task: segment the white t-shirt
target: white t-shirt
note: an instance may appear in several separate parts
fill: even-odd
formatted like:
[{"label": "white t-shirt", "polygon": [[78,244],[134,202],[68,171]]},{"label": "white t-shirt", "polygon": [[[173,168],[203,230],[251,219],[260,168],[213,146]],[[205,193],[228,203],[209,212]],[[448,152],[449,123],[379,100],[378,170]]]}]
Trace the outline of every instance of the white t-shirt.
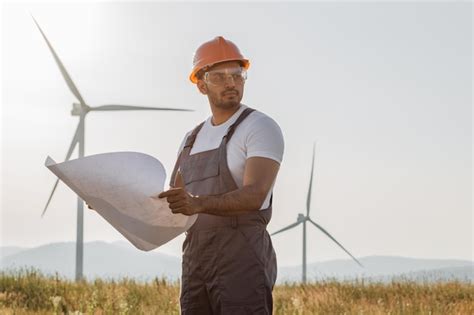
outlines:
[{"label": "white t-shirt", "polygon": [[[280,127],[273,119],[261,112],[255,110],[248,115],[236,128],[230,140],[227,144],[227,160],[229,169],[234,180],[240,189],[243,185],[243,178],[246,159],[252,157],[262,157],[269,158],[281,163],[284,151],[284,142],[282,133]],[[201,152],[218,148],[229,127],[234,123],[247,106],[241,103],[239,110],[225,122],[217,126],[211,124],[212,115],[207,119],[197,135],[195,142],[190,153],[191,155]],[[269,205],[274,183],[273,183],[260,209],[266,209]],[[192,133],[192,129],[185,136],[179,148],[178,155],[183,148],[187,137]]]}]

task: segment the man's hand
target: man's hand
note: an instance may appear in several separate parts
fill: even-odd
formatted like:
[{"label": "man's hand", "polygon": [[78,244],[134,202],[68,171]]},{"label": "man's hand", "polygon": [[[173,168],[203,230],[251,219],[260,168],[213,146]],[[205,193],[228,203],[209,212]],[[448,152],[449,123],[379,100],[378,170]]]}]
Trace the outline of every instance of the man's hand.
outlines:
[{"label": "man's hand", "polygon": [[173,213],[181,213],[189,216],[198,213],[202,211],[202,203],[198,196],[194,196],[189,193],[182,187],[178,187],[176,188],[172,188],[159,194],[157,198],[167,198],[169,206]]},{"label": "man's hand", "polygon": [[194,196],[186,191],[183,179],[179,171],[174,181],[174,187],[167,191],[160,193],[157,197],[162,198],[166,197],[171,209],[173,213],[181,213],[187,215],[202,213],[225,216],[230,216],[243,214],[252,211],[258,211],[262,205],[277,175],[280,166],[278,162],[269,158],[257,157],[252,157],[247,159],[244,170],[243,187],[223,194],[210,196],[204,195],[198,196]]}]

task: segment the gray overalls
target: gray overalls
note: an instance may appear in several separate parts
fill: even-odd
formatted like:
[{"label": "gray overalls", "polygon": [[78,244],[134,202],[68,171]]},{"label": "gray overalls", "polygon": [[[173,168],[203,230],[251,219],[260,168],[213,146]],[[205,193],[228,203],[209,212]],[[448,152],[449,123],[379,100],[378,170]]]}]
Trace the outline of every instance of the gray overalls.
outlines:
[{"label": "gray overalls", "polygon": [[[237,216],[220,216],[200,213],[194,225],[186,232],[186,237],[182,247],[183,254],[181,291],[180,296],[181,314],[272,314],[272,291],[276,280],[277,272],[276,256],[266,226],[271,219],[272,209],[271,205],[265,210],[253,211]],[[227,166],[227,151],[226,146],[238,125],[254,110],[247,107],[233,125],[229,127],[218,148],[190,155],[191,150],[197,135],[204,123],[197,126],[186,140],[185,145],[176,163],[171,179],[172,185],[179,167],[187,191],[195,195],[218,195],[239,189]]]}]

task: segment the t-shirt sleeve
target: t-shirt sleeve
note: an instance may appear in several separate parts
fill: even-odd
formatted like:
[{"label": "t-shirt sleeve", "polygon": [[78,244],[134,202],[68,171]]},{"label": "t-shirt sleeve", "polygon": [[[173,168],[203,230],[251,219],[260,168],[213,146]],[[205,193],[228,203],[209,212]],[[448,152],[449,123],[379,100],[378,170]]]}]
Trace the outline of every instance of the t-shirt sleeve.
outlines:
[{"label": "t-shirt sleeve", "polygon": [[247,138],[246,144],[247,150],[247,158],[254,157],[263,157],[272,159],[281,164],[283,158],[284,148],[284,139],[279,125],[271,118],[267,116],[262,116],[254,123],[250,124],[249,128],[250,128]]}]

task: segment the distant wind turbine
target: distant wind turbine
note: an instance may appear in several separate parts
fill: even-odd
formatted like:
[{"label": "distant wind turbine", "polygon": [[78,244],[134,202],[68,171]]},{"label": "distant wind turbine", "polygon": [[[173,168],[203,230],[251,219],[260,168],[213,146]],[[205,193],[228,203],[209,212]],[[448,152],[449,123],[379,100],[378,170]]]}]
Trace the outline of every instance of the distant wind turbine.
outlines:
[{"label": "distant wind turbine", "polygon": [[[35,19],[32,14],[34,22],[41,33],[49,48],[61,73],[73,95],[75,96],[79,103],[73,103],[71,114],[80,118],[75,132],[73,138],[66,155],[65,161],[69,160],[76,146],[79,145],[79,158],[84,157],[84,151],[85,139],[84,135],[85,129],[85,118],[88,112],[93,111],[112,111],[135,110],[147,110],[170,111],[193,111],[187,109],[165,108],[146,107],[140,106],[116,105],[106,105],[95,107],[88,106],[79,92],[58,56],[44,33]],[[78,196],[77,203],[77,224],[76,247],[76,262],[75,279],[80,280],[83,276],[83,200]],[[59,179],[57,179],[41,215],[43,217],[49,205],[59,181]]]},{"label": "distant wind turbine", "polygon": [[314,144],[313,149],[313,157],[312,162],[311,173],[306,205],[306,215],[299,213],[296,222],[271,234],[274,235],[284,231],[288,230],[297,226],[302,223],[303,225],[303,253],[302,278],[302,282],[305,283],[307,278],[306,271],[306,223],[309,222],[311,223],[325,234],[332,240],[349,255],[356,261],[359,266],[363,267],[363,265],[351,254],[327,231],[322,227],[311,219],[309,215],[310,208],[311,202],[311,196],[313,177],[314,170],[315,148],[316,144]]}]

